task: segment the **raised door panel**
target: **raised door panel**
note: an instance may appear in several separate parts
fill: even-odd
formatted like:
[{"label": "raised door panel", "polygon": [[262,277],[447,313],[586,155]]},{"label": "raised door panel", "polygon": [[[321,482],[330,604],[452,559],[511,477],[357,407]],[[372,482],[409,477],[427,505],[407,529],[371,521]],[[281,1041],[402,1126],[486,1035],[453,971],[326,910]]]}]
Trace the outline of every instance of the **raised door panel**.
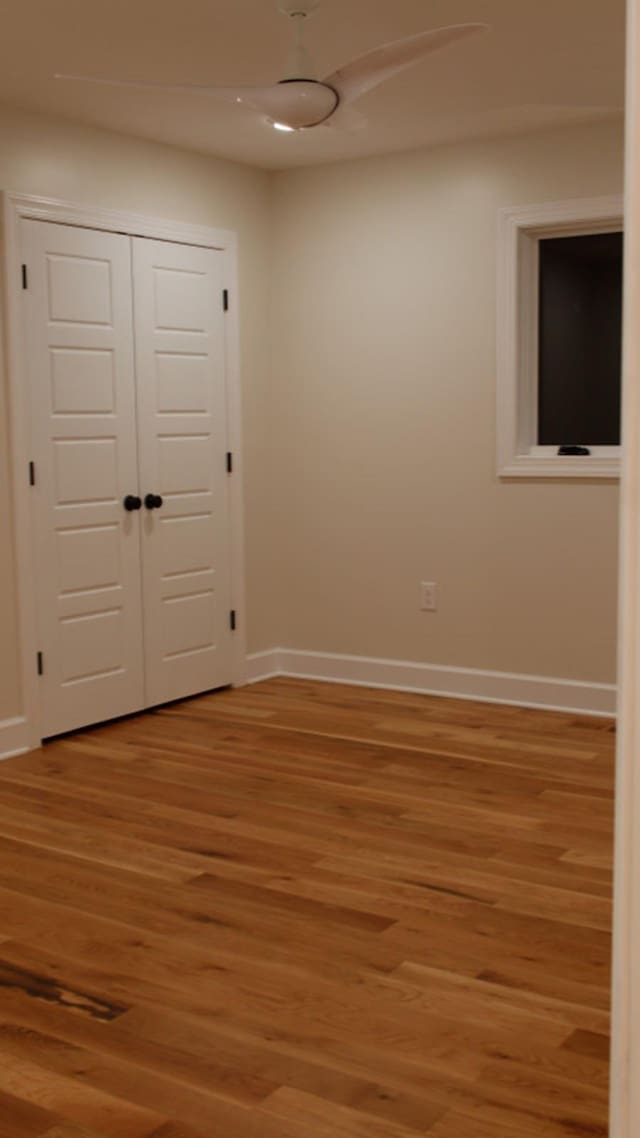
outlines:
[{"label": "raised door panel", "polygon": [[146,699],[149,706],[224,685],[231,681],[229,502],[226,466],[226,425],[222,253],[142,239],[133,241],[135,326],[140,472],[143,496],[149,493],[162,497],[162,507],[143,511],[143,580]]},{"label": "raised door panel", "polygon": [[128,237],[35,221],[24,221],[23,234],[29,286],[24,295],[26,346],[36,468],[34,494],[37,559],[37,606],[43,664],[42,691],[44,737],[134,711],[143,706],[139,515],[123,510],[124,495],[138,492],[130,253]]}]

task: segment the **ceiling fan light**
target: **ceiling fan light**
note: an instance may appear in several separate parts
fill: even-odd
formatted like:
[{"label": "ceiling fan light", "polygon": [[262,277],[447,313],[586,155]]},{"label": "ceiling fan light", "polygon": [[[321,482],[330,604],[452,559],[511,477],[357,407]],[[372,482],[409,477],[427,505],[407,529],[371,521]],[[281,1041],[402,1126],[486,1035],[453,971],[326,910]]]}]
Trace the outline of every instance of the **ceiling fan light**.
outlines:
[{"label": "ceiling fan light", "polygon": [[275,130],[282,132],[295,132],[295,128],[284,123],[276,121],[271,121],[271,124]]}]

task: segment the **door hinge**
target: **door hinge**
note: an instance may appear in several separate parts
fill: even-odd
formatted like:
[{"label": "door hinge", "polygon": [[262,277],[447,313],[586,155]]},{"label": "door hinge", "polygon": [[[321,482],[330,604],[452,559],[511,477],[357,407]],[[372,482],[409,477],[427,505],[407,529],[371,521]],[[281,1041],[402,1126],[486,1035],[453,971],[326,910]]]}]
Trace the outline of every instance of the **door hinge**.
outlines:
[{"label": "door hinge", "polygon": [[43,654],[40,650],[37,653],[37,673],[39,676],[43,676]]},{"label": "door hinge", "polygon": [[31,487],[35,486],[36,482],[35,465],[34,461],[30,461],[28,465],[29,469],[29,484]]},{"label": "door hinge", "polygon": [[226,469],[228,474],[233,473],[233,456],[232,452],[226,452]]},{"label": "door hinge", "polygon": [[223,297],[223,311],[226,312],[229,310],[229,291],[225,288],[222,295]]},{"label": "door hinge", "polygon": [[236,611],[231,609],[230,614],[230,627],[232,631],[236,631]]},{"label": "door hinge", "polygon": [[21,267],[22,279],[22,287],[25,291],[28,287],[28,276],[27,265],[23,263]]}]

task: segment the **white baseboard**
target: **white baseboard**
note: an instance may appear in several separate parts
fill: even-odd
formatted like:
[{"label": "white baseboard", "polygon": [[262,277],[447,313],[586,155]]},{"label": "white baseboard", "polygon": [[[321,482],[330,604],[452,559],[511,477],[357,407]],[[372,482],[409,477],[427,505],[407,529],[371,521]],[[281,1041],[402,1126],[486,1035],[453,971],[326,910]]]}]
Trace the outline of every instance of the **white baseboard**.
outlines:
[{"label": "white baseboard", "polygon": [[424,693],[448,697],[591,715],[615,716],[617,692],[615,685],[591,683],[581,681],[355,656],[277,648],[248,657],[248,682],[253,683],[278,675]]},{"label": "white baseboard", "polygon": [[280,649],[273,649],[247,656],[247,674],[246,683],[251,684],[255,683],[284,674],[280,665]]},{"label": "white baseboard", "polygon": [[28,737],[28,726],[25,717],[15,717],[0,721],[0,760],[24,753],[30,749]]},{"label": "white baseboard", "polygon": [[[247,656],[247,683],[251,684],[277,676],[285,676],[419,693],[591,715],[615,716],[617,690],[615,686],[560,679],[365,657],[278,648]],[[0,720],[0,760],[32,750],[27,721],[23,716]]]}]

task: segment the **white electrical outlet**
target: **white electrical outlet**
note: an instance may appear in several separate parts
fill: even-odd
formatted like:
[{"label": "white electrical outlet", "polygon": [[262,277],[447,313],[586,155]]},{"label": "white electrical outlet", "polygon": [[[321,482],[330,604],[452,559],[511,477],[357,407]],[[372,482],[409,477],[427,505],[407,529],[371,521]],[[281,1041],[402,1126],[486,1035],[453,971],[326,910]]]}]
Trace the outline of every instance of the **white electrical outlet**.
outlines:
[{"label": "white electrical outlet", "polygon": [[422,611],[437,611],[437,587],[435,582],[428,582],[422,581],[420,587],[420,606]]}]

